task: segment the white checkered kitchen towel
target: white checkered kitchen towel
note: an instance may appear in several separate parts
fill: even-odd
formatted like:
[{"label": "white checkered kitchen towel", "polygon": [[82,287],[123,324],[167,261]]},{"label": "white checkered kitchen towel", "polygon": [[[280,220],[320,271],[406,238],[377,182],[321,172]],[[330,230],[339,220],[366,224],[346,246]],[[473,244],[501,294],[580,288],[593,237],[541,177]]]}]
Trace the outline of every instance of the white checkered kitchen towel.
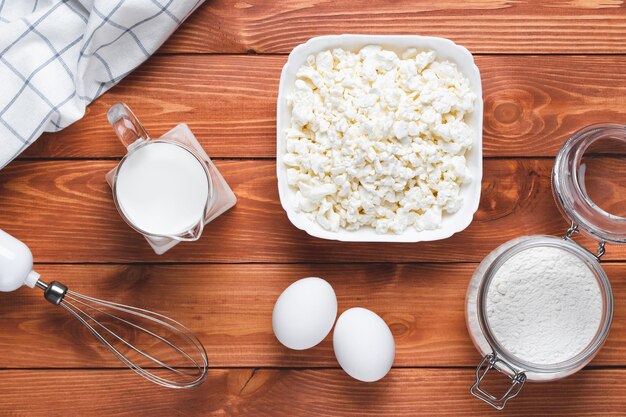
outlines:
[{"label": "white checkered kitchen towel", "polygon": [[53,132],[63,129],[83,116],[87,105],[115,84],[150,56],[203,0],[0,0],[0,169],[38,138],[44,132]]}]

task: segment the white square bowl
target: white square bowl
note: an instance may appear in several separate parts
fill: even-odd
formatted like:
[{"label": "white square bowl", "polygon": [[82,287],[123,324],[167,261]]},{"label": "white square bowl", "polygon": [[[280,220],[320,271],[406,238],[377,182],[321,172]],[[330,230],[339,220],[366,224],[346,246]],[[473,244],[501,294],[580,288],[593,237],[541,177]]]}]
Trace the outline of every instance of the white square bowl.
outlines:
[{"label": "white square bowl", "polygon": [[[482,168],[482,136],[483,104],[480,74],[471,54],[467,49],[447,39],[412,35],[359,35],[345,34],[315,37],[293,49],[281,73],[277,103],[277,172],[279,193],[281,204],[293,225],[313,236],[324,239],[357,242],[411,242],[430,241],[444,239],[465,229],[471,222],[479,204],[481,190]],[[455,63],[459,69],[469,80],[471,89],[477,96],[474,110],[466,121],[475,133],[475,141],[466,155],[468,169],[472,175],[471,183],[462,186],[460,193],[463,200],[462,208],[454,214],[444,214],[441,227],[434,230],[417,231],[414,227],[410,227],[400,234],[377,234],[372,227],[363,227],[355,232],[342,229],[336,232],[326,230],[302,212],[297,212],[296,191],[288,185],[283,156],[285,152],[285,133],[290,124],[291,110],[287,100],[295,84],[297,71],[305,62],[308,56],[327,49],[341,48],[355,52],[367,45],[377,45],[400,54],[408,48],[431,49],[437,53],[437,60],[447,60]]]}]

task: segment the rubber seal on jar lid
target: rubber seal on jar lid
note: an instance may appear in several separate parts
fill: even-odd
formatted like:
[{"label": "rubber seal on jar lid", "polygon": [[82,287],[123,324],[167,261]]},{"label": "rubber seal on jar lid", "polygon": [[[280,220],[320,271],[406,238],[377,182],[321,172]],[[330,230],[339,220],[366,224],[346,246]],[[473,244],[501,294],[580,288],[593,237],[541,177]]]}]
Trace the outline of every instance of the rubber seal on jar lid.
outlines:
[{"label": "rubber seal on jar lid", "polygon": [[[555,200],[564,216],[572,221],[584,233],[597,240],[618,243],[626,243],[626,213],[614,213],[620,208],[625,210],[626,204],[609,203],[611,196],[616,195],[615,191],[622,193],[626,185],[626,126],[614,123],[603,123],[589,126],[575,133],[563,146],[558,153],[552,173],[552,188]],[[604,170],[603,176],[591,171]],[[618,178],[621,171],[622,179]]]}]

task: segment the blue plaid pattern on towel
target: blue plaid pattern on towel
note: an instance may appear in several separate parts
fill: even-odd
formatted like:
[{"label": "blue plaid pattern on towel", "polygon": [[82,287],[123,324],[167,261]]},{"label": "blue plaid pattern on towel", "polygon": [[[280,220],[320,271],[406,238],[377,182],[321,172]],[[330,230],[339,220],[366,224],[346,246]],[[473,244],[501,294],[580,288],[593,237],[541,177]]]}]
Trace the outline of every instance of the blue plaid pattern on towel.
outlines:
[{"label": "blue plaid pattern on towel", "polygon": [[31,144],[44,132],[53,132],[63,129],[83,116],[87,105],[115,84],[149,57],[204,0],[0,0],[0,169]]}]

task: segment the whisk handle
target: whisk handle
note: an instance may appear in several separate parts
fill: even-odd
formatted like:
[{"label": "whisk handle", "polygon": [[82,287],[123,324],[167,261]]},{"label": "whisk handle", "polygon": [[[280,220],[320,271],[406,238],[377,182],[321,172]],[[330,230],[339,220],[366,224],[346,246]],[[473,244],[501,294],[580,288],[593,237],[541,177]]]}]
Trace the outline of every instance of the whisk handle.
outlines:
[{"label": "whisk handle", "polygon": [[0,291],[5,292],[10,292],[19,288],[23,285],[33,288],[38,280],[40,275],[33,270],[33,259],[32,254],[28,247],[22,242],[0,229]]}]

